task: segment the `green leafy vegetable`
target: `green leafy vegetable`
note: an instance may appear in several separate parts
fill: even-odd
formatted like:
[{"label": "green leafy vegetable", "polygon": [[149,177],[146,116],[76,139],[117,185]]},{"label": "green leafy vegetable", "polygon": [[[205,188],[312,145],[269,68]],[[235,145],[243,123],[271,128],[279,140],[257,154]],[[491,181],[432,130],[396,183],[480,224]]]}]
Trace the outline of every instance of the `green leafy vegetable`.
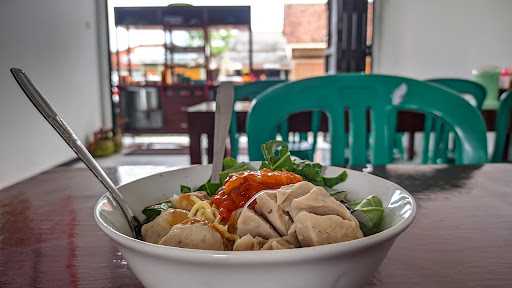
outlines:
[{"label": "green leafy vegetable", "polygon": [[272,170],[283,170],[295,173],[303,177],[307,181],[315,185],[332,188],[338,184],[344,182],[348,176],[346,171],[341,172],[340,174],[334,177],[326,177],[322,176],[324,168],[321,164],[303,160],[296,159],[292,159],[287,144],[281,141],[276,140],[272,140],[262,145],[262,151],[265,161],[262,162],[261,168],[268,168]]},{"label": "green leafy vegetable", "polygon": [[376,233],[380,231],[384,216],[384,209],[382,201],[375,195],[372,195],[368,197],[357,203],[351,203],[349,206],[353,209],[352,213],[355,218],[359,221],[361,230],[365,236],[368,236]]},{"label": "green leafy vegetable", "polygon": [[192,191],[191,187],[184,185],[180,185],[180,193],[184,194],[192,192]]},{"label": "green leafy vegetable", "polygon": [[[237,161],[232,158],[226,158],[225,160],[224,158],[223,172],[222,170],[219,174],[220,183],[224,184],[225,181],[230,174],[238,172],[245,171],[255,170],[255,168],[248,163],[243,162],[241,163],[235,162]],[[228,160],[229,165],[226,165],[226,160]],[[231,159],[235,161],[233,164],[231,161]]]},{"label": "green leafy vegetable", "polygon": [[347,191],[328,191],[330,195],[338,201],[343,203],[343,204],[347,203]]},{"label": "green leafy vegetable", "polygon": [[266,161],[262,163],[262,168],[268,168],[272,170],[285,170],[289,171],[293,167],[293,163],[291,159],[291,155],[288,148],[287,144],[281,141],[271,140],[262,145],[261,149],[264,157]]},{"label": "green leafy vegetable", "polygon": [[248,163],[238,163],[234,158],[228,157],[223,160],[223,171],[221,171],[219,175],[220,183],[213,183],[209,180],[205,183],[196,189],[195,191],[204,191],[210,196],[216,195],[216,194],[219,189],[223,185],[227,178],[230,174],[238,172],[252,170],[256,169]]},{"label": "green leafy vegetable", "polygon": [[[288,146],[285,142],[275,140],[271,140],[262,145],[261,149],[265,159],[259,169],[266,168],[276,171],[287,171],[295,173],[301,176],[306,180],[318,186],[322,186],[332,188],[338,184],[346,180],[347,176],[346,170],[334,177],[326,177],[322,176],[324,168],[321,164],[297,159],[292,159]],[[213,183],[208,181],[195,190],[183,184],[180,188],[181,193],[188,193],[192,191],[204,191],[210,196],[216,195],[219,189],[223,185],[230,174],[239,172],[256,170],[250,163],[240,162],[233,158],[228,157],[223,160],[223,169],[219,175],[220,183]]]},{"label": "green leafy vegetable", "polygon": [[173,205],[171,201],[164,201],[144,208],[142,212],[146,217],[144,224],[152,221],[157,217],[164,211],[168,209],[173,208]]},{"label": "green leafy vegetable", "polygon": [[321,164],[307,161],[299,160],[300,161],[295,161],[294,165],[290,171],[300,175],[306,180],[317,186],[325,186],[322,174],[323,167]]},{"label": "green leafy vegetable", "polygon": [[338,175],[334,177],[322,177],[323,181],[325,185],[324,186],[331,188],[335,186],[340,183],[344,182],[347,179],[348,175],[346,171],[343,171]]},{"label": "green leafy vegetable", "polygon": [[226,157],[223,161],[223,170],[227,170],[232,168],[239,164],[238,163],[237,160],[231,157]]},{"label": "green leafy vegetable", "polygon": [[216,195],[216,194],[218,190],[223,184],[221,183],[212,183],[209,179],[208,181],[196,189],[195,191],[203,191],[207,193],[210,196]]}]

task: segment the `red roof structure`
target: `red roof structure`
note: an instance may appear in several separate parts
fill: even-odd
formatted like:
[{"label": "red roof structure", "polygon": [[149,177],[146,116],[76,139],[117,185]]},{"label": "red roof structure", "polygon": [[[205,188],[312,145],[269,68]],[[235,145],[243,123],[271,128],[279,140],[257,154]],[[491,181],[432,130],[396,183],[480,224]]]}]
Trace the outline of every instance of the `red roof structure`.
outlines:
[{"label": "red roof structure", "polygon": [[284,34],[288,43],[318,43],[327,41],[327,17],[328,13],[326,4],[287,4],[284,9]]}]

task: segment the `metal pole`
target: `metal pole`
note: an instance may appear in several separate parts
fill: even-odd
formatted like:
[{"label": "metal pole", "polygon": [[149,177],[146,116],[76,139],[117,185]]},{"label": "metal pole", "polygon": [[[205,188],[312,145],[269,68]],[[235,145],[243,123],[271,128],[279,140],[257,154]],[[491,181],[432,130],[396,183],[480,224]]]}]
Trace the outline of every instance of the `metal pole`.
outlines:
[{"label": "metal pole", "polygon": [[249,23],[249,71],[251,75],[253,71],[253,38],[251,25]]},{"label": "metal pole", "polygon": [[131,59],[131,55],[130,38],[130,26],[128,26],[127,29],[127,51],[128,67],[128,71],[130,82],[132,79],[132,72]]}]

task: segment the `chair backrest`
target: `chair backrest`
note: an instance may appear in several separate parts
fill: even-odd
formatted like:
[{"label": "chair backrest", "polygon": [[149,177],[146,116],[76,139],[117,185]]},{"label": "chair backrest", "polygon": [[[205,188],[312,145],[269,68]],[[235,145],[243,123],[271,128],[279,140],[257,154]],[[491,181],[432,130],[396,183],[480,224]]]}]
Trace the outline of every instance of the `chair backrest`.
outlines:
[{"label": "chair backrest", "polygon": [[479,109],[482,109],[483,104],[486,97],[486,88],[482,85],[474,81],[465,79],[449,78],[435,78],[427,80],[427,81],[444,87],[455,91],[463,95],[463,96],[468,98],[464,98]]},{"label": "chair backrest", "polygon": [[[448,162],[449,156],[449,148],[450,137],[448,129],[443,123],[442,119],[440,119],[431,114],[426,113],[425,117],[423,139],[422,158],[421,160],[423,164],[432,163],[444,163]],[[480,110],[481,110],[486,96],[486,89],[483,85],[471,80],[452,78],[435,78],[427,80],[427,81],[436,85],[453,90],[471,104]],[[431,149],[431,135],[434,135],[434,141]],[[455,146],[458,145],[458,141],[455,141]],[[456,155],[457,157],[461,155]]]},{"label": "chair backrest", "polygon": [[[289,138],[289,134],[287,122],[286,120],[281,122],[279,126],[278,134],[280,134],[284,141],[292,145],[291,150],[293,154],[302,158],[312,160],[316,148],[318,131],[320,124],[321,114],[317,112],[312,112],[311,131],[313,135],[313,141],[303,151],[300,145],[307,141],[307,133],[299,133],[300,138],[296,141],[295,137]],[[252,100],[264,91],[279,84],[286,82],[286,80],[264,80],[235,86],[235,101]],[[233,112],[230,128],[231,156],[235,158],[238,156],[239,149],[238,144],[237,125],[236,113]]]},{"label": "chair backrest", "polygon": [[[349,127],[349,164],[353,166],[363,165],[368,162],[367,141],[368,134],[367,125],[367,116],[369,112],[372,142],[369,161],[376,165],[387,164],[391,159],[391,145],[394,134],[397,109],[415,110],[423,112],[430,112],[445,119],[455,130],[462,143],[462,163],[483,163],[486,159],[485,125],[479,112],[466,101],[451,91],[420,81],[407,78],[383,75],[343,74],[324,76],[286,83],[266,90],[253,101],[247,122],[247,129],[249,144],[249,158],[256,161],[262,159],[260,145],[275,137],[276,126],[291,114],[306,111],[322,111],[328,115],[331,143],[331,165],[346,166],[345,154],[345,139],[347,135],[345,128],[345,111],[348,111]],[[430,97],[423,97],[426,93]]]},{"label": "chair backrest", "polygon": [[496,136],[492,159],[493,162],[503,162],[507,160],[505,156],[506,155],[505,151],[510,147],[506,147],[507,139],[510,135],[508,133],[511,124],[510,120],[512,112],[512,92],[508,91],[503,94],[500,101],[500,105],[497,112],[496,119]]},{"label": "chair backrest", "polygon": [[267,89],[273,86],[286,82],[286,80],[279,80],[262,80],[249,83],[240,85],[236,85],[234,89],[234,93],[235,101],[239,101],[246,100],[250,101],[252,100],[261,93]]},{"label": "chair backrest", "polygon": [[[267,89],[273,86],[286,82],[286,80],[262,80],[254,82],[240,85],[234,85],[234,102],[239,101],[245,101],[243,100],[251,101],[260,94]],[[238,129],[238,121],[236,111],[233,110],[231,121],[229,129],[229,133],[231,150],[231,155],[233,158],[237,158],[239,152]]]}]

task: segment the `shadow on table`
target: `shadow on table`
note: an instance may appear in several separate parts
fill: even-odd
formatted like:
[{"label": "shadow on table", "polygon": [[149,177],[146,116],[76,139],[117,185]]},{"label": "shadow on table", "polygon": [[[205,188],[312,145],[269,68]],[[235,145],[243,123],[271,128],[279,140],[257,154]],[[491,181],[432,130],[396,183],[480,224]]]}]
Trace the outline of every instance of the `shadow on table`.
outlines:
[{"label": "shadow on table", "polygon": [[466,187],[468,181],[475,178],[474,174],[484,165],[462,165],[458,166],[436,165],[411,166],[407,165],[394,165],[390,167],[382,166],[376,167],[369,173],[382,177],[398,184],[415,194],[422,193],[433,193],[437,192],[442,193],[451,192],[455,192],[459,193],[465,190],[460,188]]}]

